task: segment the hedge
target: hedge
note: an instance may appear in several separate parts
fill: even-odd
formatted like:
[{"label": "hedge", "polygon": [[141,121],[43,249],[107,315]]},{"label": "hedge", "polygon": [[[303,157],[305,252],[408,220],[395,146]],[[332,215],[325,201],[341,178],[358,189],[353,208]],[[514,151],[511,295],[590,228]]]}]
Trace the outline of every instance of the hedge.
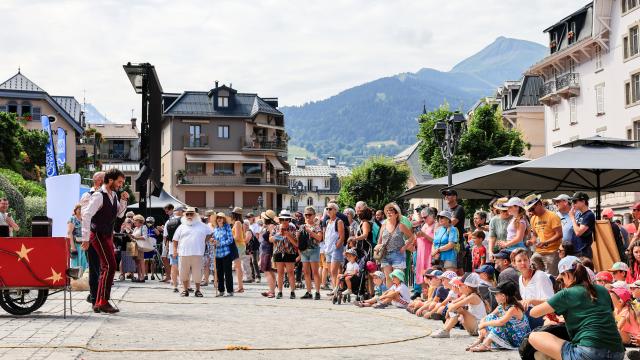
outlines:
[{"label": "hedge", "polygon": [[46,197],[46,191],[44,187],[40,184],[34,181],[25,180],[23,176],[12,170],[4,168],[0,168],[0,175],[4,176],[24,197],[29,196]]}]

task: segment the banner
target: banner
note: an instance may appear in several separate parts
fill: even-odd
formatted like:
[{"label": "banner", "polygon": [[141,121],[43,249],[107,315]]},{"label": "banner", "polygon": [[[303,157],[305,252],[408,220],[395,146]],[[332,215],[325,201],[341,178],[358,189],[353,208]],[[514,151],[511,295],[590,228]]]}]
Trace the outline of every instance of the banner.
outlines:
[{"label": "banner", "polygon": [[42,114],[41,119],[43,129],[48,137],[48,142],[46,146],[46,173],[47,177],[57,176],[57,170],[55,156],[54,152],[54,148],[50,124],[48,116]]},{"label": "banner", "polygon": [[66,131],[62,128],[58,126],[57,133],[57,143],[56,145],[57,151],[56,155],[57,159],[57,163],[58,169],[63,170],[66,162]]}]

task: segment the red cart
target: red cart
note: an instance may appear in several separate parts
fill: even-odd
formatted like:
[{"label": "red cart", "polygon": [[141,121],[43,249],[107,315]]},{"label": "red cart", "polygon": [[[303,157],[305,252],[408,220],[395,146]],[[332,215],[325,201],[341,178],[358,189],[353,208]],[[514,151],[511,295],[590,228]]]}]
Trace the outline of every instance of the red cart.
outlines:
[{"label": "red cart", "polygon": [[0,307],[9,313],[15,315],[27,315],[40,308],[50,294],[64,292],[64,314],[66,318],[67,304],[67,292],[69,292],[69,309],[72,314],[70,278],[77,278],[79,269],[69,268],[69,251],[68,240],[63,237],[10,237],[0,239]]}]

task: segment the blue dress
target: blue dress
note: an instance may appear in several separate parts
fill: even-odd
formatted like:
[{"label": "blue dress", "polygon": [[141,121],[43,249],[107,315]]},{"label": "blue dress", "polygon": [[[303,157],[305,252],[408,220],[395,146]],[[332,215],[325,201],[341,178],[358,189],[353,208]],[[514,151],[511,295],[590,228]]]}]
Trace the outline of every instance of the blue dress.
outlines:
[{"label": "blue dress", "polygon": [[[527,316],[523,315],[522,319],[518,320],[514,315],[504,326],[499,327],[487,326],[487,335],[493,342],[493,347],[512,350],[518,349],[524,338],[527,334],[531,332]],[[510,307],[505,308],[501,305],[499,305],[497,314],[490,314],[485,317],[485,321],[492,321],[502,318],[506,313]]]},{"label": "blue dress", "polygon": [[76,216],[72,216],[68,222],[74,225],[73,236],[74,238],[70,241],[73,241],[74,246],[78,254],[70,257],[70,267],[77,267],[81,269],[81,273],[88,268],[88,263],[86,253],[82,248],[80,243],[75,242],[75,238],[79,238],[82,237],[81,221],[76,218]]}]

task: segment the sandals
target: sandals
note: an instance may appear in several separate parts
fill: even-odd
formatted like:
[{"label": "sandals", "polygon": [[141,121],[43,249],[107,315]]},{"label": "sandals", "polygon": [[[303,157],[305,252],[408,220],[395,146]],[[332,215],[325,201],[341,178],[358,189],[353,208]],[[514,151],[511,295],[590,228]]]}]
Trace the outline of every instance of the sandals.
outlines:
[{"label": "sandals", "polygon": [[478,339],[472,343],[468,345],[465,349],[465,351],[469,351],[473,348],[481,344],[482,344],[482,340]]},{"label": "sandals", "polygon": [[234,292],[238,293],[242,293],[244,292],[244,288],[239,288],[234,291]]},{"label": "sandals", "polygon": [[195,297],[203,297],[203,295],[201,291],[200,290],[196,290],[194,294]]},{"label": "sandals", "polygon": [[472,352],[489,352],[492,350],[491,347],[488,346],[482,343],[480,344],[470,348],[469,351]]},{"label": "sandals", "polygon": [[182,297],[187,297],[189,296],[189,292],[185,290],[186,291],[182,291],[180,295]]}]

